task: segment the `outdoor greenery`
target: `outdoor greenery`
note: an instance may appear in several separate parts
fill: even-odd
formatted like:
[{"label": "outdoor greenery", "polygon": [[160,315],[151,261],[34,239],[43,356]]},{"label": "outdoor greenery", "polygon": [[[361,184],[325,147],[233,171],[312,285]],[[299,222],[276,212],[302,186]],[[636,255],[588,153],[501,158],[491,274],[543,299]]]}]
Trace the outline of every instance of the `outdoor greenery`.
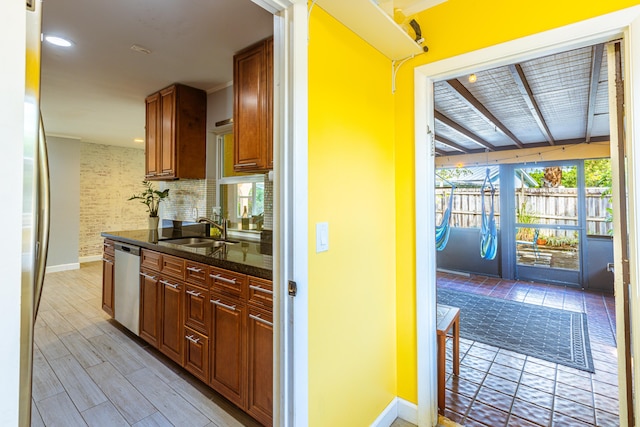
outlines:
[{"label": "outdoor greenery", "polygon": [[[611,187],[611,168],[610,159],[604,159],[584,160],[585,176],[585,187]],[[561,184],[566,188],[577,188],[577,167],[573,166],[568,168],[563,168],[562,175],[562,180]],[[535,179],[539,187],[543,187],[544,168],[528,172],[531,177]]]}]

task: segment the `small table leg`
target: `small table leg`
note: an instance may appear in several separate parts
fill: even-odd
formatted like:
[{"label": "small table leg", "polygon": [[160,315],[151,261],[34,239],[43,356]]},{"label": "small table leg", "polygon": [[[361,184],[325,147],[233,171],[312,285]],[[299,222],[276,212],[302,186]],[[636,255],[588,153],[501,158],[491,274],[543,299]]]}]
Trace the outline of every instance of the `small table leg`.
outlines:
[{"label": "small table leg", "polygon": [[437,358],[438,368],[438,410],[439,414],[444,415],[445,405],[445,375],[446,353],[446,336],[446,334],[438,335],[438,354]]},{"label": "small table leg", "polygon": [[459,374],[459,367],[460,363],[459,352],[459,316],[456,316],[453,326],[453,371],[456,376],[460,375]]}]

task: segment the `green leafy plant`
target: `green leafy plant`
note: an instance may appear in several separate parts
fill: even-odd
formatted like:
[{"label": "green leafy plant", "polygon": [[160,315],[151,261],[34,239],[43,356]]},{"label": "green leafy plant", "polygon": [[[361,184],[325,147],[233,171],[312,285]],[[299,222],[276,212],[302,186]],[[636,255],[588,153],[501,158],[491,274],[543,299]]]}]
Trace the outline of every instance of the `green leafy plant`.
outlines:
[{"label": "green leafy plant", "polygon": [[139,200],[143,204],[147,206],[147,211],[150,217],[158,217],[158,209],[160,204],[164,199],[169,197],[169,188],[162,191],[157,190],[153,188],[153,184],[147,180],[141,182],[145,188],[141,193],[132,195],[127,201],[135,200]]}]

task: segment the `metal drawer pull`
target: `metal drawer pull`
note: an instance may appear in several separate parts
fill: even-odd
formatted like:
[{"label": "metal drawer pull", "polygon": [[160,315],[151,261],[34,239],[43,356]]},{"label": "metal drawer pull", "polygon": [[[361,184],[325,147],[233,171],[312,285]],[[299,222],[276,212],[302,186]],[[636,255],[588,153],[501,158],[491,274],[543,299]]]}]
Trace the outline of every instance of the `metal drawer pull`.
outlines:
[{"label": "metal drawer pull", "polygon": [[172,172],[165,172],[158,174],[158,176],[167,176],[172,174]]},{"label": "metal drawer pull", "polygon": [[113,264],[113,261],[110,260],[105,258],[102,258],[102,261],[112,264]]},{"label": "metal drawer pull", "polygon": [[257,291],[269,294],[269,295],[273,295],[273,291],[263,288],[259,286],[254,285],[250,285],[249,287],[254,290]]},{"label": "metal drawer pull", "polygon": [[235,305],[231,306],[223,303],[218,299],[216,300],[210,300],[210,302],[216,305],[226,308],[230,310],[236,311],[236,307]]},{"label": "metal drawer pull", "polygon": [[273,326],[273,323],[270,322],[264,319],[263,319],[257,315],[249,314],[249,317],[252,319],[267,325],[269,326]]},{"label": "metal drawer pull", "polygon": [[175,289],[178,289],[179,285],[177,284],[173,284],[164,280],[160,280],[160,284],[161,283],[165,285],[169,286]]},{"label": "metal drawer pull", "polygon": [[186,293],[195,297],[200,297],[202,294],[200,292],[190,291],[192,290],[187,290]]},{"label": "metal drawer pull", "polygon": [[200,343],[199,342],[199,338],[194,338],[193,335],[188,335],[190,336],[185,336],[186,339],[196,344]]},{"label": "metal drawer pull", "polygon": [[186,269],[189,271],[191,271],[196,273],[200,273],[204,270],[194,267],[188,267]]},{"label": "metal drawer pull", "polygon": [[155,277],[143,272],[140,272],[140,275],[147,278],[154,280],[156,280],[156,277]]},{"label": "metal drawer pull", "polygon": [[233,166],[238,167],[244,167],[257,166],[257,163],[255,162],[251,163],[246,163],[236,164]]},{"label": "metal drawer pull", "polygon": [[108,243],[104,242],[103,245],[103,246],[107,247],[111,247],[112,245]]},{"label": "metal drawer pull", "polygon": [[232,284],[236,284],[236,279],[228,279],[224,277],[223,278],[220,274],[212,275],[214,274],[210,274],[210,277],[216,279]]}]

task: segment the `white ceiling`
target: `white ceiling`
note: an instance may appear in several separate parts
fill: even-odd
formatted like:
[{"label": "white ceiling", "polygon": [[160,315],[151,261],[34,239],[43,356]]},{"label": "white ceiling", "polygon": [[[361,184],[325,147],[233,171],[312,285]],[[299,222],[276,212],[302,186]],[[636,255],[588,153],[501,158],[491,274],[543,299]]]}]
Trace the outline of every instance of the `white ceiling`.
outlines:
[{"label": "white ceiling", "polygon": [[[61,36],[71,40],[75,44],[70,48],[61,48],[44,42],[42,52],[42,112],[47,135],[74,138],[86,142],[142,148],[142,144],[132,142],[134,138],[144,138],[145,114],[144,100],[146,96],[175,82],[179,82],[211,92],[232,82],[233,67],[232,58],[235,52],[273,33],[273,15],[248,0],[120,0],[98,1],[76,0],[45,0],[43,4],[43,33]],[[151,54],[143,54],[129,49],[134,44],[150,50]]]}]

